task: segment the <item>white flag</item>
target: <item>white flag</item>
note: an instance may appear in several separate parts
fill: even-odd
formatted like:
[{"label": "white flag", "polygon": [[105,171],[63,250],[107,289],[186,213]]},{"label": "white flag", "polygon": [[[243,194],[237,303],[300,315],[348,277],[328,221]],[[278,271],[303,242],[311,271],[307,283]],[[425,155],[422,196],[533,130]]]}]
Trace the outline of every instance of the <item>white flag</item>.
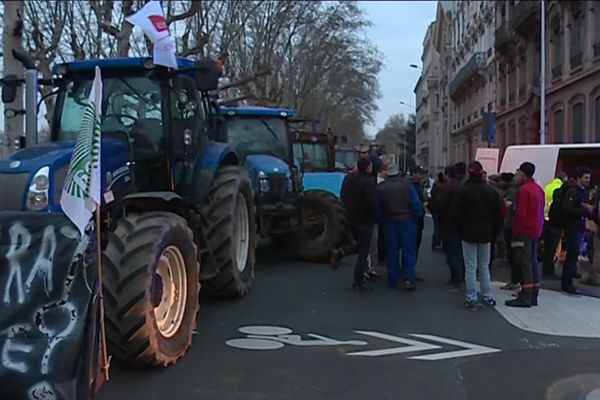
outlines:
[{"label": "white flag", "polygon": [[101,173],[100,169],[101,151],[101,138],[100,121],[102,98],[102,81],[100,68],[96,66],[95,75],[88,101],[85,107],[81,125],[79,129],[73,154],[71,159],[60,202],[63,211],[66,215],[77,227],[83,236],[85,230],[101,200]]},{"label": "white flag", "polygon": [[140,27],[151,40],[154,45],[154,51],[153,60],[155,64],[177,69],[176,51],[175,42],[173,37],[170,33],[162,8],[159,1],[150,1],[141,9],[136,13],[126,18],[127,21],[133,25]]}]

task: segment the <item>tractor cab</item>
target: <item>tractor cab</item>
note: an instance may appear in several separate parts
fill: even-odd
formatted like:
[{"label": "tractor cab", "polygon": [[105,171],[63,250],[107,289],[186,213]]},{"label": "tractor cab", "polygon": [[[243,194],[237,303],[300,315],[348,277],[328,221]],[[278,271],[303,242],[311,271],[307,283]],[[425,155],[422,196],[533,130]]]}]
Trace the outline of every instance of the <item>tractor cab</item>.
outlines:
[{"label": "tractor cab", "polygon": [[334,139],[332,135],[328,132],[320,121],[314,120],[295,119],[290,122],[290,130],[294,142],[293,144],[294,156],[297,160],[303,172],[326,172],[335,170],[335,164],[333,152]]},{"label": "tractor cab", "polygon": [[111,197],[120,198],[130,193],[174,190],[188,198],[193,162],[206,135],[208,105],[198,90],[216,88],[218,78],[216,67],[212,68],[208,63],[179,58],[179,70],[171,72],[165,68],[156,66],[147,58],[112,59],[77,61],[57,65],[54,69],[57,98],[51,126],[51,142],[37,145],[18,151],[7,159],[0,162],[0,185],[11,184],[17,193],[23,193],[24,197],[0,200],[0,209],[38,211],[42,210],[59,211],[60,194],[91,90],[97,65],[101,70],[103,87],[101,110],[102,158],[102,186],[111,191]]},{"label": "tractor cab", "polygon": [[216,141],[228,143],[235,149],[248,173],[256,196],[258,232],[263,236],[280,236],[298,230],[300,226],[299,211],[297,205],[302,189],[298,170],[295,166],[288,124],[288,119],[294,116],[295,112],[291,109],[246,106],[242,107],[219,107]]}]

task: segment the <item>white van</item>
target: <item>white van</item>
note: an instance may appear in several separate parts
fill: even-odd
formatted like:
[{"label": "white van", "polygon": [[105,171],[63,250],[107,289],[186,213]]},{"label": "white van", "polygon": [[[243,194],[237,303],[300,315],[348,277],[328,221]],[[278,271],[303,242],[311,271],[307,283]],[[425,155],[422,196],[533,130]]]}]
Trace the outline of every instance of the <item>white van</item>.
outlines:
[{"label": "white van", "polygon": [[536,165],[536,170],[534,178],[543,187],[553,180],[558,172],[564,171],[571,177],[578,166],[586,166],[592,169],[592,186],[600,184],[600,143],[592,144],[563,144],[541,145],[520,145],[510,146],[506,148],[502,161],[499,172],[510,172],[514,173],[523,162],[528,161]]}]

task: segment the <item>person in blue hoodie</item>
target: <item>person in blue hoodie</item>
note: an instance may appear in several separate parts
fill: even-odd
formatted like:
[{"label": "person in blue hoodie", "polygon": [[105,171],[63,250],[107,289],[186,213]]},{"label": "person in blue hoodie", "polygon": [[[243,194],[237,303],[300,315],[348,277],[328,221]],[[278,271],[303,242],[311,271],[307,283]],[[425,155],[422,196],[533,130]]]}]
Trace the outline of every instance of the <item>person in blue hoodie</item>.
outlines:
[{"label": "person in blue hoodie", "polygon": [[402,250],[402,266],[404,289],[408,291],[414,291],[416,287],[415,283],[416,279],[415,270],[417,259],[417,231],[419,222],[423,214],[423,205],[416,190],[409,180],[401,177],[399,169],[395,163],[388,167],[387,179],[377,186],[377,197],[378,203],[377,214],[379,221],[383,222],[385,233],[385,247],[388,272],[388,283],[390,287],[396,288],[400,280],[400,268],[399,251]]}]

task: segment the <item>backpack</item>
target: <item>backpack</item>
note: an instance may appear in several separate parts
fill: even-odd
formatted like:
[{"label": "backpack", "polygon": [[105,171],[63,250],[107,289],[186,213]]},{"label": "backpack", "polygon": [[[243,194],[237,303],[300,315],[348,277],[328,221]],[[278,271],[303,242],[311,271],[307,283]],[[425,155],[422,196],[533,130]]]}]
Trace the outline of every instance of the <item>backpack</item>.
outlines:
[{"label": "backpack", "polygon": [[555,189],[552,195],[552,202],[549,209],[548,215],[550,226],[557,228],[564,228],[565,224],[565,220],[563,210],[563,203],[562,203],[564,195],[568,188],[567,184],[563,184],[560,188]]}]

